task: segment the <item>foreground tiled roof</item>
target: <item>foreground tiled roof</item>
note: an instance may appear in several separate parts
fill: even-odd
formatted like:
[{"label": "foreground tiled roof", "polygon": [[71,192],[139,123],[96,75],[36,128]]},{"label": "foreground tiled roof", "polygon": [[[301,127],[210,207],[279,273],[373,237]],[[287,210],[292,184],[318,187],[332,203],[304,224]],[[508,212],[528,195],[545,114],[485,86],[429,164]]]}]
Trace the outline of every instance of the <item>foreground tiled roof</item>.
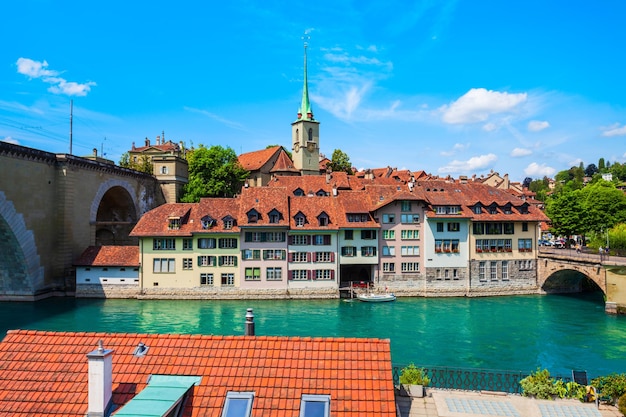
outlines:
[{"label": "foreground tiled roof", "polygon": [[255,171],[260,169],[282,148],[279,146],[272,147],[261,150],[245,153],[238,156],[238,160],[242,167],[248,171]]},{"label": "foreground tiled roof", "polygon": [[78,259],[73,265],[80,266],[139,266],[139,246],[89,246]]},{"label": "foreground tiled roof", "polygon": [[[185,375],[202,377],[200,384],[194,387],[184,411],[185,416],[221,416],[227,391],[251,391],[255,393],[252,416],[294,417],[299,415],[301,394],[330,394],[331,415],[335,417],[396,416],[389,340],[345,338],[302,338],[298,337],[174,335],[53,332],[10,330],[0,345],[0,414],[15,416],[84,416],[87,410],[88,394],[88,364],[86,355],[96,349],[98,340],[102,340],[106,349],[113,349],[113,401],[118,409],[144,389],[149,375]],[[140,341],[150,348],[144,357],[132,356]]]}]

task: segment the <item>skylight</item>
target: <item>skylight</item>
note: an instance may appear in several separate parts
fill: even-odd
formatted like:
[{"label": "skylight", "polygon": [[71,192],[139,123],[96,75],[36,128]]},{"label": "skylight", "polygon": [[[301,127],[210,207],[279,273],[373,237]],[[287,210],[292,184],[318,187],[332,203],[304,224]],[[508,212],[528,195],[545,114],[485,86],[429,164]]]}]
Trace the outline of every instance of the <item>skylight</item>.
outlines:
[{"label": "skylight", "polygon": [[251,413],[254,396],[254,392],[228,392],[222,414],[222,417],[249,417]]},{"label": "skylight", "polygon": [[330,417],[330,395],[311,395],[303,394],[301,401],[300,413],[300,417]]}]

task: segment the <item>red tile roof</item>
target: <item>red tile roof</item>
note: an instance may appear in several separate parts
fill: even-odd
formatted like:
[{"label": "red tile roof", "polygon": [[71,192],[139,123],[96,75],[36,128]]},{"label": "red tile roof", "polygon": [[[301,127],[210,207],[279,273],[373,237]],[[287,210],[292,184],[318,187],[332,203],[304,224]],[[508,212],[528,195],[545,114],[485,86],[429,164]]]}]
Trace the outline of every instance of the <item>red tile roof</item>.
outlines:
[{"label": "red tile roof", "polygon": [[270,160],[282,147],[280,146],[276,146],[268,148],[262,150],[245,153],[238,156],[238,160],[242,167],[248,171],[254,171],[258,170]]},{"label": "red tile roof", "polygon": [[82,254],[77,261],[73,262],[75,266],[128,266],[139,267],[139,246],[89,246]]},{"label": "red tile roof", "polygon": [[[10,330],[0,345],[0,414],[15,416],[84,416],[87,410],[88,394],[88,364],[86,355],[96,349],[98,340],[103,340],[104,348],[113,350],[113,401],[119,408],[146,387],[148,375],[185,375],[202,377],[200,384],[194,387],[184,410],[184,416],[220,416],[227,391],[251,391],[255,393],[251,416],[298,416],[302,394],[330,394],[331,415],[335,417],[396,416],[389,340],[346,338],[311,338],[264,336],[219,336],[53,332]],[[140,341],[150,348],[144,357],[133,357],[134,350]]]}]

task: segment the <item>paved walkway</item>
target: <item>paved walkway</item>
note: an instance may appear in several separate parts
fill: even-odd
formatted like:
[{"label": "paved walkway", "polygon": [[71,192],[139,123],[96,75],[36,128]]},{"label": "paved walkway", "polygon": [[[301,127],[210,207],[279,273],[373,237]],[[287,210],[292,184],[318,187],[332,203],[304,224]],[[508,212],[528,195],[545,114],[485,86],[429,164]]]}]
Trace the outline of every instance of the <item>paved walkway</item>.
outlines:
[{"label": "paved walkway", "polygon": [[577,400],[558,400],[552,401],[531,399],[516,395],[511,395],[503,393],[492,393],[427,389],[427,396],[423,398],[397,397],[396,401],[400,417],[480,417],[484,416],[499,417],[622,417],[621,413],[614,406],[600,405],[599,410],[594,403],[582,403]]}]

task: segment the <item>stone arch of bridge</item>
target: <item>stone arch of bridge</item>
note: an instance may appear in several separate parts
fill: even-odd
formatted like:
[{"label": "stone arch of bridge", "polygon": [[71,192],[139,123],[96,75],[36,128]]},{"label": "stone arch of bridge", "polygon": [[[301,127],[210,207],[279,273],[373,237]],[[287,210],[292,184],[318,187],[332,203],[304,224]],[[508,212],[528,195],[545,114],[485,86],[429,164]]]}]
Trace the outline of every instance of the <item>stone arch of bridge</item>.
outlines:
[{"label": "stone arch of bridge", "polygon": [[[593,263],[566,261],[541,258],[538,261],[538,288],[546,292],[555,292],[559,290],[574,290],[580,287],[582,277],[586,277],[592,282],[606,295],[606,272],[602,265]],[[575,271],[577,274],[570,274]]]},{"label": "stone arch of bridge", "polygon": [[35,289],[42,287],[44,280],[44,269],[41,262],[33,232],[27,229],[23,216],[15,210],[13,203],[7,199],[4,193],[0,190],[0,239],[3,243],[3,253],[0,257],[0,295],[4,297],[32,295]]},{"label": "stone arch of bridge", "polygon": [[127,182],[116,179],[111,179],[101,184],[92,202],[90,210],[90,224],[95,225],[95,235],[96,245],[119,244],[130,244],[128,236],[132,228],[136,223],[138,219],[138,210],[139,204],[136,198],[137,193],[131,185]]}]

